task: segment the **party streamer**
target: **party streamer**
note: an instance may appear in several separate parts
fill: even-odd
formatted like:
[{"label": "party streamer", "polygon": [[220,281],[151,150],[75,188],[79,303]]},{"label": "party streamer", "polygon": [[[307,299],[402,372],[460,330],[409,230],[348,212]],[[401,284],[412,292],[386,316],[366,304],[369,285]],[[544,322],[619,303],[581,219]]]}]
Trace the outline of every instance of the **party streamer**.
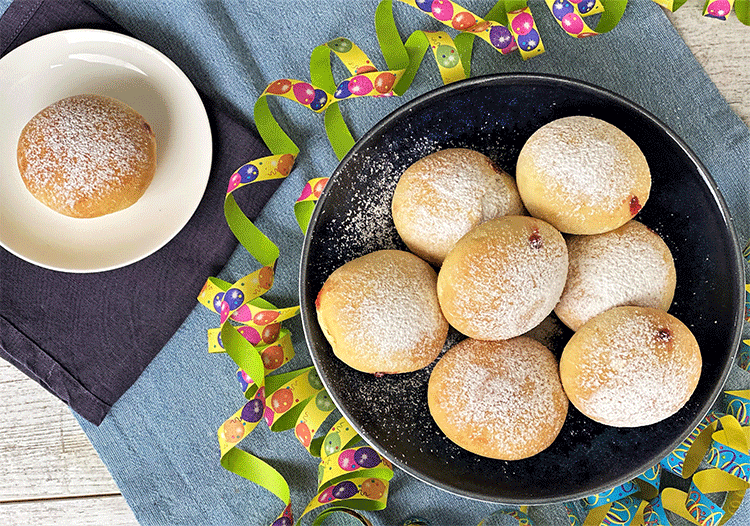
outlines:
[{"label": "party streamer", "polygon": [[[209,277],[197,300],[219,316],[220,327],[207,330],[208,352],[227,354],[237,365],[237,378],[247,402],[217,429],[221,466],[269,490],[281,500],[282,508],[272,526],[295,525],[288,483],[270,464],[237,447],[263,420],[273,432],[292,430],[300,443],[312,456],[320,457],[317,491],[296,522],[314,510],[319,512],[312,525],[318,525],[331,513],[346,513],[368,526],[370,521],[353,510],[380,510],[386,505],[389,482],[394,473],[390,463],[362,441],[343,417],[326,431],[326,423],[335,408],[313,367],[284,373],[276,372],[294,357],[290,334],[281,323],[299,313],[299,306],[278,308],[261,297],[273,284],[280,249],[241,212],[233,193],[255,182],[287,177],[300,151],[272,116],[267,97],[288,99],[324,116],[324,127],[334,153],[341,160],[355,143],[338,104],[347,99],[400,96],[408,89],[429,48],[444,84],[470,77],[472,47],[477,36],[503,55],[518,51],[524,60],[545,52],[535,17],[525,0],[501,0],[482,18],[450,0],[399,0],[446,25],[455,37],[444,31],[415,31],[403,42],[396,26],[392,0],[382,0],[375,11],[375,28],[387,69],[382,71],[349,39],[341,36],[315,48],[310,57],[310,81],[282,78],[270,83],[256,101],[254,109],[255,126],[272,155],[250,161],[230,175],[224,206],[225,219],[233,233],[261,267],[233,283]],[[570,524],[669,524],[665,509],[703,526],[725,522],[738,507],[750,478],[750,427],[746,427],[750,392],[727,392],[727,414],[710,414],[674,453],[634,481],[567,506]],[[617,26],[627,2],[610,0],[545,0],[552,15],[565,32],[577,38],[602,34]],[[306,232],[313,209],[329,178],[323,177],[308,181],[293,207],[301,231]],[[660,471],[664,469],[693,480],[689,494],[668,487],[659,494]],[[519,525],[533,525],[525,506],[518,509],[502,509],[480,522],[481,526],[492,526],[500,517],[515,519]],[[705,15],[726,19],[733,2],[706,2]],[[333,54],[344,64],[351,76],[336,83],[330,62]],[[750,18],[748,0],[738,0],[734,11],[745,24]],[[714,504],[704,496],[717,491],[728,492],[723,508]],[[750,368],[750,340],[745,340],[739,363]],[[668,9],[677,10],[685,1],[656,1]],[[595,29],[586,24],[583,18],[596,14],[601,15]],[[695,472],[705,456],[713,469]]]},{"label": "party streamer", "polygon": [[[613,0],[586,0],[577,2],[565,0],[546,0],[548,7],[554,18],[562,29],[569,35],[578,38],[600,35],[613,29],[619,22],[625,10],[626,2]],[[604,12],[594,30],[590,28],[583,18]]]},{"label": "party streamer", "polygon": [[[705,0],[703,11],[703,16],[726,21],[729,14],[733,8],[739,21],[746,25],[750,25],[750,0],[724,0]],[[685,4],[686,0],[652,0],[656,3],[673,12]]]}]

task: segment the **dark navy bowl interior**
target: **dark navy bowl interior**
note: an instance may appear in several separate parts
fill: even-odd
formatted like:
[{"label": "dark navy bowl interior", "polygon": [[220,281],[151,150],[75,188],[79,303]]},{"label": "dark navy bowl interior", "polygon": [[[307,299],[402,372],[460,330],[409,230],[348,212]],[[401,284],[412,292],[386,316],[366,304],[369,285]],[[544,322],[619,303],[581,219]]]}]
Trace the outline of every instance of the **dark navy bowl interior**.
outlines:
[{"label": "dark navy bowl interior", "polygon": [[[734,359],[740,339],[743,271],[741,257],[725,205],[710,175],[681,140],[645,110],[608,91],[567,79],[538,75],[499,75],[472,79],[440,88],[404,105],[370,130],[339,164],[318,203],[305,239],[300,270],[300,298],[304,331],[314,364],[335,404],[363,438],[398,467],[428,483],[456,494],[486,501],[521,504],[551,503],[581,498],[628,481],[657,463],[692,431],[719,396]],[[555,119],[572,115],[587,115],[606,120],[626,132],[643,150],[652,172],[652,195],[636,218],[660,234],[673,252],[677,274],[676,294],[670,312],[691,328],[702,350],[703,368],[700,382],[692,398],[677,414],[653,426],[626,429],[603,426],[585,417],[571,405],[565,425],[553,445],[532,458],[518,461],[489,460],[461,449],[446,438],[429,415],[426,393],[431,366],[421,371],[378,378],[351,369],[336,358],[317,324],[314,301],[327,276],[342,264],[364,254],[383,248],[404,248],[391,219],[390,200],[399,176],[411,163],[436,150],[452,147],[469,147],[487,155],[506,171],[514,175],[516,158],[526,139],[539,127]],[[559,356],[570,334],[552,315],[536,333]],[[445,348],[463,338],[452,331]]]}]

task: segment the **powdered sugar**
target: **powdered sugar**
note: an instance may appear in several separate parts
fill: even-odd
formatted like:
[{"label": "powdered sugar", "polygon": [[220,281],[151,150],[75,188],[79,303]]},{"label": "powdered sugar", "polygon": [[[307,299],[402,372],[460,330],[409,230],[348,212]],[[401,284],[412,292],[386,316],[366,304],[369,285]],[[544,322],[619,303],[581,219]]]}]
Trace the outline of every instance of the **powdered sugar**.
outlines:
[{"label": "powdered sugar", "polygon": [[583,206],[592,206],[611,212],[628,200],[637,179],[637,172],[631,161],[634,155],[642,155],[631,139],[617,128],[601,120],[582,116],[557,119],[536,131],[526,143],[521,154],[532,159],[540,181],[565,202],[565,206],[576,212]]},{"label": "powdered sugar", "polygon": [[109,192],[112,188],[123,185],[139,166],[145,166],[148,162],[149,129],[145,129],[143,135],[133,135],[133,126],[141,126],[146,123],[139,120],[134,112],[118,101],[91,95],[68,97],[44,109],[29,122],[23,133],[19,145],[19,153],[23,152],[24,164],[22,171],[26,185],[32,193],[42,192],[52,201],[56,208],[72,212],[78,203]]},{"label": "powdered sugar", "polygon": [[555,429],[561,427],[567,405],[558,377],[556,360],[541,344],[526,338],[516,338],[500,342],[485,342],[466,340],[450,351],[441,361],[439,378],[440,392],[446,395],[435,400],[445,414],[451,416],[450,428],[464,432],[469,440],[489,443],[493,449],[500,448],[508,454],[529,453],[529,444],[551,442]]},{"label": "powdered sugar", "polygon": [[420,159],[406,170],[399,180],[393,199],[394,220],[401,236],[409,247],[419,255],[437,264],[441,263],[447,253],[460,238],[475,226],[487,220],[501,215],[522,213],[523,207],[513,179],[509,175],[499,172],[487,157],[476,151],[460,148],[449,148]]},{"label": "powdered sugar", "polygon": [[667,310],[673,297],[675,286],[675,269],[670,250],[657,234],[635,221],[631,221],[619,229],[604,234],[589,236],[571,236],[567,241],[570,262],[567,282],[561,298],[555,310],[559,317],[574,329],[578,329],[586,321],[612,307],[623,305],[633,305],[657,308]]},{"label": "powdered sugar", "polygon": [[[483,224],[461,241],[461,247],[467,247],[466,251],[456,249],[446,261],[440,273],[438,289],[442,307],[449,321],[464,334],[479,339],[505,339],[520,335],[536,326],[552,311],[562,292],[567,274],[568,263],[567,250],[561,235],[547,224],[527,217],[507,217]],[[536,228],[541,241],[536,247],[529,240]]]},{"label": "powdered sugar", "polygon": [[[440,333],[444,337],[447,330],[447,324],[442,316],[435,292],[436,275],[429,266],[412,255],[404,252],[380,251],[362,257],[356,267],[346,266],[332,275],[332,290],[348,294],[346,298],[342,298],[338,321],[344,340],[338,344],[348,349],[350,354],[356,357],[357,363],[365,364],[375,372],[398,372],[414,369],[414,362],[420,362],[426,365],[432,361],[442,347],[443,340],[435,342]],[[336,283],[345,284],[345,288],[338,289]]]},{"label": "powdered sugar", "polygon": [[678,338],[673,328],[661,318],[649,313],[648,309],[625,307],[609,311],[607,317],[607,329],[593,329],[588,331],[583,340],[573,339],[582,351],[575,369],[576,378],[572,380],[581,398],[578,402],[574,401],[585,414],[595,420],[612,425],[631,427],[652,424],[670,416],[686,402],[696,385],[690,381],[700,370],[700,355],[697,348]]}]

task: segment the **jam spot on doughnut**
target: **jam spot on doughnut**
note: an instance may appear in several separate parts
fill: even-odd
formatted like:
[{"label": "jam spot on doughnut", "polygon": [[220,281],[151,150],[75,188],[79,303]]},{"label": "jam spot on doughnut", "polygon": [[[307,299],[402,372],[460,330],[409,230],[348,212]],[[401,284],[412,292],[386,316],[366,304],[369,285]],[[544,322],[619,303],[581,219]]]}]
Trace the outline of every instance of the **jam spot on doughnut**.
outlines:
[{"label": "jam spot on doughnut", "polygon": [[493,160],[489,159],[487,161],[491,169],[495,172],[499,174],[503,174],[504,172]]},{"label": "jam spot on doughnut", "polygon": [[143,122],[142,127],[143,125],[144,130],[151,135],[153,135],[153,131],[149,124],[147,122]]},{"label": "jam spot on doughnut", "polygon": [[638,200],[637,196],[633,196],[630,200],[630,205],[629,203],[631,216],[635,216],[641,209],[642,207]]},{"label": "jam spot on doughnut", "polygon": [[534,228],[531,234],[528,239],[530,246],[534,249],[538,249],[542,248],[543,244],[543,240],[538,228]]},{"label": "jam spot on doughnut", "polygon": [[321,296],[323,295],[325,288],[324,286],[319,292],[316,298],[315,303],[316,310],[320,310],[321,304]]},{"label": "jam spot on doughnut", "polygon": [[380,378],[384,377],[387,373],[383,372],[378,372],[374,373],[374,375],[376,378]]},{"label": "jam spot on doughnut", "polygon": [[669,328],[664,327],[659,329],[655,335],[655,339],[659,341],[667,343],[671,341],[672,337],[672,333]]}]

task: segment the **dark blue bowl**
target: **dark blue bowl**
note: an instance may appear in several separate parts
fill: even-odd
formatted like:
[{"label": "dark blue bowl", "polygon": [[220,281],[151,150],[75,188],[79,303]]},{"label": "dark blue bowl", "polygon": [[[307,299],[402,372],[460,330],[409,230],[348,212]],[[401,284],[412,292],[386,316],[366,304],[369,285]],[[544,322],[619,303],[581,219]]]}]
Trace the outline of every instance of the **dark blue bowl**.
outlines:
[{"label": "dark blue bowl", "polygon": [[[581,82],[552,76],[511,74],[476,78],[437,89],[409,102],[376,125],[353,148],[336,169],[315,209],[303,248],[300,273],[300,295],[303,327],[312,358],[321,378],[337,407],[366,441],[398,467],[421,480],[455,494],[486,501],[514,504],[543,504],[582,498],[631,480],[661,460],[695,428],[719,396],[732,365],[741,338],[744,270],[730,215],[714,181],[685,143],[647,111],[615,94]],[[377,378],[351,369],[335,357],[317,322],[314,303],[319,290],[331,271],[360,255],[384,248],[406,248],[396,232],[390,213],[390,202],[397,180],[407,166],[430,152],[449,147],[467,147],[483,152],[508,172],[514,175],[516,158],[526,139],[539,127],[555,119],[572,115],[587,115],[606,120],[626,132],[643,150],[652,171],[652,194],[637,219],[659,233],[671,249],[676,263],[677,288],[670,312],[690,327],[702,348],[703,363],[702,377],[692,398],[677,414],[653,426],[624,429],[604,426],[588,419],[571,406],[565,425],[553,445],[532,458],[518,461],[490,460],[461,449],[446,438],[429,415],[426,392],[431,366],[419,372]],[[542,335],[558,357],[570,334],[552,315]],[[452,331],[447,346],[462,338]]]}]

